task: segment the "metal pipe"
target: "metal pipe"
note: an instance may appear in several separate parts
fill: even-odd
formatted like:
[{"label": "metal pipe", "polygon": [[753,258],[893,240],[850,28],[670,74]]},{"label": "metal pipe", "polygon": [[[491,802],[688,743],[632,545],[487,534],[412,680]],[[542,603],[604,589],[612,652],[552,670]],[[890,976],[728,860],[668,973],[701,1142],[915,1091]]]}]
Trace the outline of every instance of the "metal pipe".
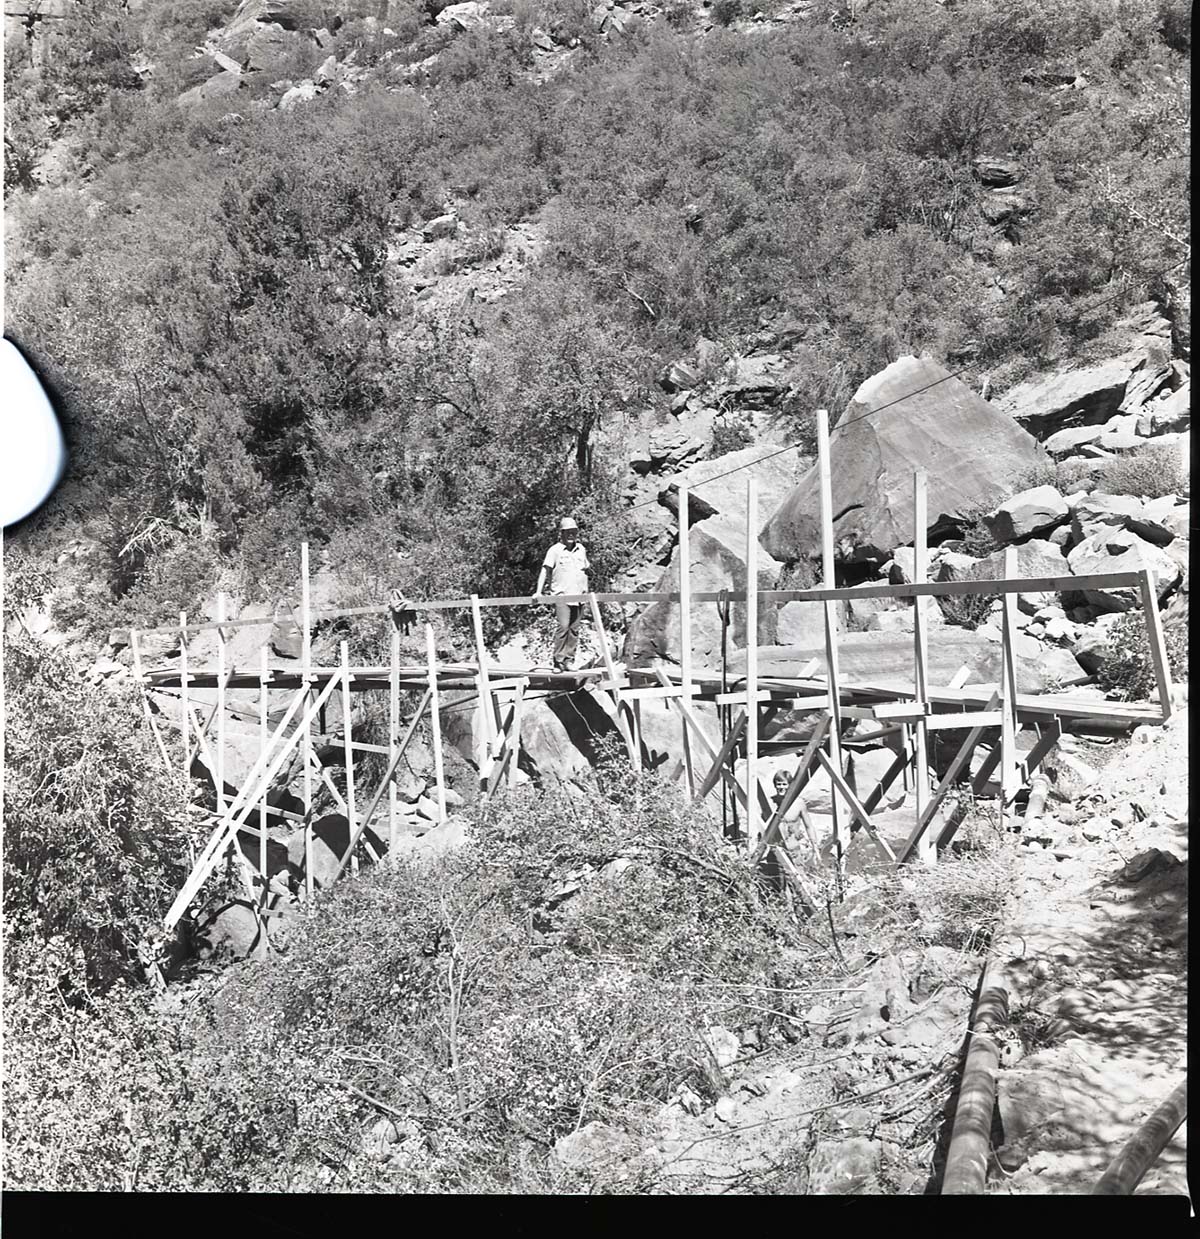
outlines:
[{"label": "metal pipe", "polygon": [[1187,1076],[1157,1108],[1123,1147],[1094,1188],[1092,1195],[1131,1195],[1146,1173],[1187,1117]]},{"label": "metal pipe", "polygon": [[961,1081],[942,1185],[942,1195],[984,1194],[1000,1055],[999,1043],[993,1034],[1008,1021],[1008,992],[998,965],[989,960],[983,970],[969,1034],[970,1041]]}]

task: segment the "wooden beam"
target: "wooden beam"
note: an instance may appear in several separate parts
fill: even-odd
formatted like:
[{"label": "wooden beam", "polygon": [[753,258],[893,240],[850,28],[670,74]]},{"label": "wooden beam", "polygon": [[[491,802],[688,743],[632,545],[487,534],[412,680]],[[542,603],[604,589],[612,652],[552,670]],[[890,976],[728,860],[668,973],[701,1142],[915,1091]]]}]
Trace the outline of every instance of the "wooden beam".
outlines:
[{"label": "wooden beam", "polygon": [[150,705],[147,685],[140,657],[139,634],[137,629],[131,629],[131,643],[134,674],[138,682],[144,716],[156,743],[159,753],[168,772],[172,772],[172,762]]},{"label": "wooden beam", "polygon": [[[400,645],[399,629],[393,624],[390,635],[389,700],[389,719],[387,752],[390,768],[394,768],[397,757],[396,750],[399,725],[399,680],[398,676]],[[399,819],[398,794],[393,778],[388,783],[389,807],[389,864],[393,861],[396,853]]]},{"label": "wooden beam", "polygon": [[[491,797],[504,779],[505,773],[514,770],[519,751],[519,736],[520,724],[523,708],[523,691],[519,690],[509,710],[507,719],[503,720],[497,746],[497,750],[484,791],[485,796]],[[514,778],[509,777],[508,786],[513,786]]]},{"label": "wooden beam", "polygon": [[[720,705],[747,705],[750,700],[750,694],[747,689],[743,689],[715,694],[704,699],[711,704]],[[753,693],[753,700],[759,703],[774,701],[774,694],[772,690],[761,690]]]},{"label": "wooden beam", "polygon": [[1155,581],[1152,569],[1148,567],[1139,572],[1139,585],[1142,601],[1142,606],[1162,717],[1161,721],[1165,723],[1170,717],[1173,709],[1173,683],[1158,604]]},{"label": "wooden beam", "polygon": [[[209,840],[188,880],[169,910],[165,919],[165,928],[170,932],[218,862],[221,853],[244,822],[263,785],[268,785],[285,760],[301,741],[303,731],[337,686],[337,681],[331,679],[315,702],[304,715],[300,729],[285,741],[268,763],[257,762],[246,783],[225,811],[221,825]],[[296,694],[296,699],[272,738],[268,752],[283,734],[297,704],[305,696],[302,692]]]},{"label": "wooden beam", "polygon": [[[354,756],[352,745],[352,714],[348,649],[348,643],[343,640],[340,644],[340,653],[342,669],[342,701],[345,777],[346,785],[345,812],[352,831],[356,821]],[[350,848],[352,873],[358,873],[357,857]]]},{"label": "wooden beam", "polygon": [[[313,894],[312,820],[313,804],[311,770],[311,742],[309,726],[305,724],[302,742],[302,789],[304,820],[304,861],[306,898],[311,901]],[[304,693],[309,692],[311,667],[311,626],[309,544],[305,540],[301,545],[301,673]]]},{"label": "wooden beam", "polygon": [[868,813],[874,812],[878,807],[886,793],[896,778],[902,775],[911,764],[912,756],[910,747],[906,744],[904,751],[897,756],[876,786],[863,802],[864,810]]},{"label": "wooden beam", "polygon": [[[723,772],[727,773],[727,764],[731,754],[738,745],[746,725],[746,715],[744,710],[738,713],[731,726],[727,737],[721,748],[714,751],[709,744],[708,749],[712,764],[702,780],[696,794],[697,799],[703,799],[722,777]],[[693,730],[701,734],[698,722],[685,713],[684,718],[693,723]],[[688,709],[681,700],[675,699],[671,702],[681,711]]]},{"label": "wooden beam", "polygon": [[[817,416],[818,471],[823,575],[822,584],[827,591],[836,587],[829,426],[828,410],[818,409]],[[840,745],[841,729],[836,601],[827,598],[823,602],[828,708],[831,716],[830,751],[833,766],[840,772],[844,769]],[[844,876],[844,841],[835,797],[831,799],[834,846],[839,882]]]},{"label": "wooden beam", "polygon": [[962,665],[948,684],[948,688],[952,689],[957,689],[963,687],[970,678],[972,674],[972,669],[967,665]]},{"label": "wooden beam", "polygon": [[1023,777],[1026,782],[1032,778],[1045,758],[1053,749],[1063,734],[1063,726],[1060,719],[1055,718],[1048,721],[1041,727],[1039,736],[1033,748],[1025,757],[1023,764]]},{"label": "wooden beam", "polygon": [[[707,776],[696,792],[696,800],[703,800],[714,788],[717,782],[722,780],[731,787],[738,802],[745,806],[748,794],[725,763],[736,744],[745,721],[744,712],[736,719],[721,750],[717,750],[703,730],[695,716],[681,698],[671,698],[668,702],[687,722],[698,745],[705,753],[712,764]],[[670,682],[660,668],[655,672],[664,683]]]},{"label": "wooden beam", "polygon": [[749,801],[747,809],[747,846],[755,847],[764,825],[758,813],[758,775],[757,771],[759,718],[758,713],[758,543],[757,535],[758,513],[757,485],[752,476],[747,479],[746,588],[746,679],[745,684],[746,740],[746,778]]},{"label": "wooden beam", "polygon": [[[1013,810],[1018,787],[1016,738],[1016,705],[1017,689],[1013,648],[1017,630],[1017,595],[1005,594],[1002,603],[1001,743],[1000,819],[1002,828],[1007,830],[1014,826]],[[1018,555],[1015,547],[1009,546],[1004,551],[1004,570],[1007,577],[1015,576],[1018,569]]]},{"label": "wooden beam", "polygon": [[[929,711],[927,674],[928,660],[927,617],[928,597],[918,595],[914,600],[914,704],[922,708],[922,713],[913,723],[914,756],[912,765],[916,818],[918,822],[931,791],[930,787],[926,715]],[[915,470],[914,478],[914,583],[923,584],[927,579],[927,480],[924,470]],[[925,864],[936,864],[938,852],[927,832],[918,844],[918,856]]]},{"label": "wooden beam", "polygon": [[496,721],[494,711],[494,702],[491,695],[487,663],[487,654],[483,636],[481,607],[478,595],[471,595],[472,623],[478,669],[477,676],[481,730],[480,737],[480,751],[478,755],[479,778],[486,787],[496,736]]},{"label": "wooden beam", "polygon": [[[1051,592],[1138,587],[1139,573],[1126,572],[1077,576],[929,582],[924,585],[889,585],[760,591],[760,600],[781,603],[793,601],[811,602],[883,598],[910,599],[920,595],[938,597],[984,594]],[[630,605],[679,602],[679,593],[647,592],[596,592],[597,602]],[[390,614],[387,604],[325,610],[315,617],[324,620],[361,616]],[[501,608],[548,604],[547,599],[525,596],[480,598],[481,606]],[[693,591],[692,604],[715,602],[724,597],[731,602],[745,602],[745,591]],[[469,610],[470,598],[422,600],[420,610]],[[271,625],[274,620],[255,618],[227,622],[226,629]],[[556,596],[553,600],[582,605],[591,598],[590,594]],[[178,632],[175,624],[142,630],[143,636]],[[190,625],[189,633],[216,629],[216,623]]]},{"label": "wooden beam", "polygon": [[427,623],[425,627],[429,690],[431,695],[430,701],[432,744],[433,746],[439,822],[444,822],[446,818],[445,790],[438,686],[435,639],[432,625]]},{"label": "wooden beam", "polygon": [[[218,654],[216,717],[216,759],[217,805],[219,810],[223,808],[225,795],[225,708],[227,676],[226,671],[227,654],[225,630],[219,626],[217,630]],[[226,618],[226,596],[223,590],[217,593],[216,607],[218,624],[223,625]]]},{"label": "wooden beam", "polygon": [[510,753],[508,773],[508,785],[510,789],[516,787],[518,774],[521,742],[521,733],[524,705],[524,693],[527,681],[519,685],[514,698],[512,719],[509,729],[509,749]]},{"label": "wooden beam", "polygon": [[[693,695],[692,672],[692,626],[690,532],[688,487],[682,484],[678,490],[678,545],[679,567],[681,671],[680,691],[688,698]],[[689,794],[695,795],[695,774],[687,723],[681,718],[680,722],[684,764]]]},{"label": "wooden beam", "polygon": [[976,726],[996,727],[1002,723],[1002,711],[978,711],[968,711],[933,714],[926,721],[926,730],[949,730],[969,728]]},{"label": "wooden beam", "polygon": [[894,703],[884,703],[870,709],[869,716],[877,720],[911,722],[924,718],[931,710],[929,702],[905,701]]},{"label": "wooden beam", "polygon": [[[259,760],[261,761],[267,750],[269,731],[268,687],[270,676],[268,647],[264,644],[260,649],[259,747]],[[259,819],[261,828],[259,855],[259,868],[262,881],[262,902],[264,907],[268,892],[267,871],[267,790],[264,786],[259,805]]]},{"label": "wooden beam", "polygon": [[189,677],[188,654],[187,619],[186,612],[181,610],[179,620],[180,642],[180,661],[181,715],[180,730],[182,746],[182,766],[181,773],[186,785],[190,787],[190,771],[192,758],[190,741],[191,729],[191,714],[189,696]]}]

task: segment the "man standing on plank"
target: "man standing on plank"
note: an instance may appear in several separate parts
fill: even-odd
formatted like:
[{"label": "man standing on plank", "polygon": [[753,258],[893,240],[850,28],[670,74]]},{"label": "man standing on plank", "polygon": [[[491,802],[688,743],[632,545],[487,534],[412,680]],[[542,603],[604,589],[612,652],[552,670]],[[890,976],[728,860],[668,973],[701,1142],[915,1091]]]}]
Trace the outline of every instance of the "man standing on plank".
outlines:
[{"label": "man standing on plank", "polygon": [[[534,597],[541,598],[549,574],[550,596],[584,594],[588,592],[587,572],[591,569],[586,550],[578,538],[578,526],[574,519],[565,516],[559,523],[559,541],[555,542],[548,551],[539,575]],[[557,627],[553,655],[554,670],[567,671],[577,649],[582,603],[556,602]]]}]

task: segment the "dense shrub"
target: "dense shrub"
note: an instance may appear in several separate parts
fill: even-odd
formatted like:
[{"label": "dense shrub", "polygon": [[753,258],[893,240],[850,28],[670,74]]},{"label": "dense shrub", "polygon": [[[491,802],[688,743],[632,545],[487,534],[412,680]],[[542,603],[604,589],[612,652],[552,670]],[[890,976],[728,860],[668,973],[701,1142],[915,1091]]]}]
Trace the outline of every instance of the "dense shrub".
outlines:
[{"label": "dense shrub", "polygon": [[[1096,675],[1098,685],[1120,700],[1145,701],[1157,697],[1157,682],[1144,617],[1140,612],[1128,612],[1117,619],[1107,633],[1107,653]],[[1170,670],[1175,678],[1184,681],[1188,679],[1189,652],[1186,622],[1164,625],[1164,641]]]},{"label": "dense shrub", "polygon": [[[287,955],[231,973],[213,1010],[214,1023],[191,1021],[186,1032],[199,1054],[228,1054],[228,1082],[259,1136],[225,1159],[218,1151],[208,1173],[214,1183],[238,1173],[246,1182],[280,1182],[281,1165],[289,1166],[293,1185],[423,1190],[518,1190],[530,1180],[521,1158],[597,1117],[629,1124],[682,1083],[710,1096],[715,1082],[699,1033],[712,1021],[735,1027],[765,1018],[739,996],[738,983],[791,985],[807,966],[809,954],[793,921],[758,886],[739,854],[714,840],[708,825],[661,783],[616,778],[605,797],[580,800],[560,793],[495,802],[472,819],[477,844],[426,865],[372,873],[330,893],[292,930]],[[407,1138],[382,1165],[367,1155],[362,1132],[380,1111],[363,1097],[413,1118],[396,1122]],[[284,1047],[291,1072],[303,1071],[321,1101],[291,1114],[280,1108],[279,1057]],[[618,857],[629,866],[620,874],[603,871]],[[554,1175],[538,1153],[542,1186]]]},{"label": "dense shrub", "polygon": [[1150,444],[1132,453],[1105,464],[1094,476],[1096,488],[1106,493],[1130,495],[1146,498],[1156,498],[1168,495],[1186,496],[1190,490],[1190,470],[1177,444],[1160,445]]},{"label": "dense shrub", "polygon": [[182,788],[176,776],[167,773],[132,696],[88,685],[66,656],[31,641],[16,638],[5,646],[6,759],[4,867],[5,969],[13,975],[44,968],[71,996],[105,988],[120,978],[141,978],[144,962],[155,957],[157,930],[186,868],[188,837]]}]

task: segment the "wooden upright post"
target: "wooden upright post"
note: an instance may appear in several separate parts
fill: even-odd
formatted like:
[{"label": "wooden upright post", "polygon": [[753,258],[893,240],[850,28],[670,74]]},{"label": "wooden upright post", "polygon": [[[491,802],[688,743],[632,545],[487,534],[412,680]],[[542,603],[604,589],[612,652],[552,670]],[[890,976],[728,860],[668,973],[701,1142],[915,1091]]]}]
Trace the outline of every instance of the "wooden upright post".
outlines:
[{"label": "wooden upright post", "polygon": [[[1017,630],[1016,621],[1017,593],[1006,593],[1002,596],[1001,737],[1000,816],[1002,829],[1008,829],[1012,823],[1012,813],[1017,790],[1016,711],[1016,689],[1013,644]],[[1007,580],[1015,579],[1019,570],[1017,549],[1010,546],[1004,550],[1004,573]]]},{"label": "wooden upright post", "polygon": [[[927,579],[927,478],[924,470],[916,470],[914,476],[914,583],[923,584]],[[928,696],[927,671],[928,666],[927,595],[918,595],[914,600],[914,617],[915,703],[924,709]],[[914,754],[913,784],[915,795],[916,822],[920,820],[930,795],[926,720],[922,716],[913,724]],[[931,832],[925,832],[918,842],[918,856],[924,863],[937,863],[936,847]]]},{"label": "wooden upright post", "polygon": [[140,636],[137,629],[130,629],[134,676],[138,681],[144,716],[155,740],[166,769],[169,773],[171,769],[171,760],[164,741],[154,718],[149,699],[146,681],[140,655]]},{"label": "wooden upright post", "polygon": [[223,625],[226,618],[226,597],[224,591],[218,591],[216,609],[218,649],[216,737],[215,774],[217,797],[217,812],[222,813],[225,802],[225,735],[227,655],[225,633]]},{"label": "wooden upright post", "polygon": [[[264,760],[267,748],[269,731],[268,686],[270,677],[268,648],[265,643],[260,650],[260,698],[259,705],[260,763]],[[267,790],[264,784],[260,807],[259,867],[262,881],[262,898],[265,906],[268,890],[267,857]]]},{"label": "wooden upright post", "polygon": [[751,477],[747,481],[746,603],[746,702],[747,844],[752,853],[756,849],[762,829],[762,821],[759,813],[757,763],[759,706],[758,699],[758,500],[756,481]]},{"label": "wooden upright post", "polygon": [[1173,682],[1166,650],[1153,572],[1151,568],[1143,568],[1140,573],[1140,589],[1144,616],[1163,722],[1168,720],[1172,712]]},{"label": "wooden upright post", "polygon": [[[823,587],[831,589],[836,587],[829,431],[829,417],[827,409],[818,409],[816,414],[822,545]],[[829,748],[833,766],[839,773],[844,771],[840,745],[841,729],[841,714],[838,678],[837,615],[835,602],[824,601],[825,644],[831,725],[829,733]],[[844,868],[844,842],[836,798],[831,796],[831,808],[835,856],[840,876]]]},{"label": "wooden upright post", "polygon": [[[681,670],[681,684],[683,700],[690,702],[692,683],[692,631],[690,566],[689,495],[687,486],[680,486],[678,493],[678,541],[679,567]],[[684,763],[689,794],[695,796],[695,774],[687,723],[681,718],[680,723],[682,735]]]},{"label": "wooden upright post", "polygon": [[[313,893],[312,816],[311,740],[309,726],[306,720],[301,744],[302,748],[305,883],[306,897],[311,900]],[[307,542],[301,543],[301,624],[302,632],[301,667],[303,688],[306,694],[310,691],[311,651],[310,581],[309,568],[309,547]]]},{"label": "wooden upright post", "polygon": [[179,617],[180,636],[181,721],[180,725],[182,748],[182,766],[181,773],[185,783],[190,783],[191,757],[191,746],[190,737],[192,731],[189,686],[187,616],[182,610]]},{"label": "wooden upright post", "polygon": [[[349,829],[352,838],[356,829],[355,780],[352,734],[352,718],[351,677],[349,668],[348,643],[344,641],[340,643],[340,663],[342,675],[342,701],[345,777],[346,792],[345,799]],[[357,855],[352,850],[350,858],[351,872],[357,875],[358,867]]]},{"label": "wooden upright post", "polygon": [[[389,708],[388,747],[389,767],[394,767],[396,760],[397,735],[399,726],[399,647],[400,637],[398,629],[393,625],[390,641]],[[393,778],[388,781],[389,808],[389,862],[394,863],[398,839],[398,792]]]},{"label": "wooden upright post", "polygon": [[507,742],[509,749],[507,780],[509,789],[515,788],[517,784],[521,746],[521,730],[525,691],[529,682],[527,676],[518,682],[514,699],[513,714]]},{"label": "wooden upright post", "polygon": [[446,818],[445,788],[440,719],[439,694],[437,684],[437,668],[435,639],[432,625],[425,624],[428,679],[430,693],[430,713],[439,821],[444,822]]},{"label": "wooden upright post", "polygon": [[471,594],[472,621],[478,669],[477,676],[478,705],[481,724],[478,758],[480,784],[483,789],[488,786],[490,768],[495,756],[496,721],[487,664],[487,655],[483,635],[481,610],[478,595]]}]

